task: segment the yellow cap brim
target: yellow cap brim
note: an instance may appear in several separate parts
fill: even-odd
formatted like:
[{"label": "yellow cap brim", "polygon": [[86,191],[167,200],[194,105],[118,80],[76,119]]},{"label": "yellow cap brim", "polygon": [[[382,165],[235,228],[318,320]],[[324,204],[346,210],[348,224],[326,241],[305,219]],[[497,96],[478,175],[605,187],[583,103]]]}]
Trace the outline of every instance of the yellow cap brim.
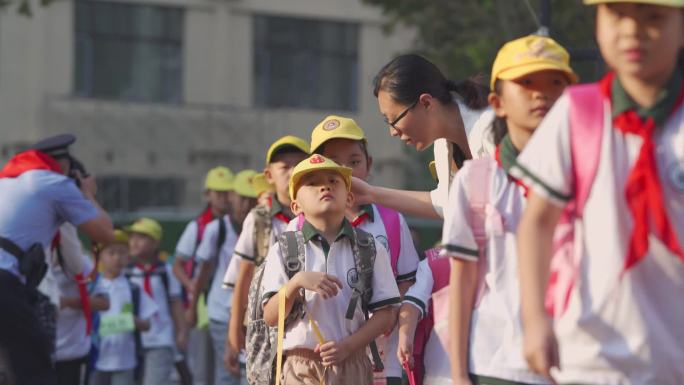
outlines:
[{"label": "yellow cap brim", "polygon": [[317,167],[312,169],[308,169],[293,175],[290,186],[290,195],[291,199],[295,199],[299,183],[304,176],[310,173],[315,172],[327,170],[331,170],[337,172],[342,175],[347,188],[347,192],[351,190],[352,173],[352,169],[347,167],[341,166],[326,166],[322,167]]},{"label": "yellow cap brim", "polygon": [[271,148],[267,154],[267,165],[271,163],[274,155],[278,153],[282,149],[288,147],[293,147],[308,155],[309,153],[309,145],[305,142],[300,143],[296,140],[291,141],[284,141],[276,146]]},{"label": "yellow cap brim", "polygon": [[658,5],[674,7],[684,7],[684,0],[584,0],[584,4],[589,5],[595,5],[605,3],[616,3],[620,2],[629,3],[636,3]]},{"label": "yellow cap brim", "polygon": [[554,70],[563,72],[567,76],[570,83],[573,84],[578,82],[579,78],[569,66],[561,66],[556,63],[542,62],[537,63],[527,64],[516,67],[509,68],[498,73],[495,78],[491,80],[490,86],[493,91],[496,79],[507,80],[514,80],[529,74],[547,70]]}]

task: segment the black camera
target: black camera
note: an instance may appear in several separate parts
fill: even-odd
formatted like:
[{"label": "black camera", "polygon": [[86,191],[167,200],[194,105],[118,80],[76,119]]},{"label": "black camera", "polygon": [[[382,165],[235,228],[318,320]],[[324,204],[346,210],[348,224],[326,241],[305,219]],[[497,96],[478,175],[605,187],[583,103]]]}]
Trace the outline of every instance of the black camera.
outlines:
[{"label": "black camera", "polygon": [[81,162],[73,156],[69,155],[70,166],[69,177],[73,178],[78,186],[80,187],[80,182],[77,176],[78,173],[80,173],[81,177],[88,177],[89,175],[84,166],[82,162]]}]

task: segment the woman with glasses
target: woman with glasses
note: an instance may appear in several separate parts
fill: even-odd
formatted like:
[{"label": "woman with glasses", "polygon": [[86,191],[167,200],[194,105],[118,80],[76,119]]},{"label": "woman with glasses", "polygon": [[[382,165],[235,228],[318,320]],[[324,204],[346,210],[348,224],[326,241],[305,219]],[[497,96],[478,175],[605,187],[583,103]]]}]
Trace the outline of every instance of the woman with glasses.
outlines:
[{"label": "woman with glasses", "polygon": [[488,89],[472,80],[456,82],[447,79],[435,65],[419,55],[408,54],[397,57],[383,67],[374,80],[374,93],[378,100],[379,109],[390,129],[390,135],[398,137],[405,143],[421,151],[434,144],[434,148],[438,185],[432,192],[398,190],[373,186],[355,178],[353,182],[356,199],[366,203],[379,203],[412,215],[440,219],[447,202],[449,184],[456,171],[462,166],[464,161],[473,157],[473,152],[481,152],[468,144],[468,134],[472,131],[481,132],[492,123],[493,115],[490,110],[486,110]]}]

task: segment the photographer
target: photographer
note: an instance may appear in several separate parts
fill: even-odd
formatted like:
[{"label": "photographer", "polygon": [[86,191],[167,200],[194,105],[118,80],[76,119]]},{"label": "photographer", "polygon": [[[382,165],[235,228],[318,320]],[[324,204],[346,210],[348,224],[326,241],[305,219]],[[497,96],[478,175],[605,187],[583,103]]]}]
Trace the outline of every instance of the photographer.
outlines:
[{"label": "photographer", "polygon": [[62,223],[69,222],[86,234],[94,242],[110,242],[113,237],[113,228],[111,220],[95,201],[96,187],[94,177],[82,175],[77,169],[72,171],[72,165],[80,164],[69,154],[68,147],[75,142],[75,136],[66,134],[49,138],[35,144],[27,151],[15,155],[0,171],[0,272],[0,308],[3,314],[0,318],[0,346],[7,354],[17,384],[56,384],[56,377],[51,357],[54,343],[49,331],[51,319],[46,298],[36,290],[46,271],[45,253]]}]

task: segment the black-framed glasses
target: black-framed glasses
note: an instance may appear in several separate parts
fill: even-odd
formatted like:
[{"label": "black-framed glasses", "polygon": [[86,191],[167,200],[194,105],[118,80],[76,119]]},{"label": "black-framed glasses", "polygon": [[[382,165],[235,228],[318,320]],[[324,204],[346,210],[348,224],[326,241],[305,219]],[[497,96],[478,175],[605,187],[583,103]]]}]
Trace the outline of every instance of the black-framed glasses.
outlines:
[{"label": "black-framed glasses", "polygon": [[408,112],[416,106],[419,100],[418,99],[411,104],[400,114],[391,122],[385,116],[384,120],[388,125],[395,129],[396,129],[396,124],[408,114]]}]

